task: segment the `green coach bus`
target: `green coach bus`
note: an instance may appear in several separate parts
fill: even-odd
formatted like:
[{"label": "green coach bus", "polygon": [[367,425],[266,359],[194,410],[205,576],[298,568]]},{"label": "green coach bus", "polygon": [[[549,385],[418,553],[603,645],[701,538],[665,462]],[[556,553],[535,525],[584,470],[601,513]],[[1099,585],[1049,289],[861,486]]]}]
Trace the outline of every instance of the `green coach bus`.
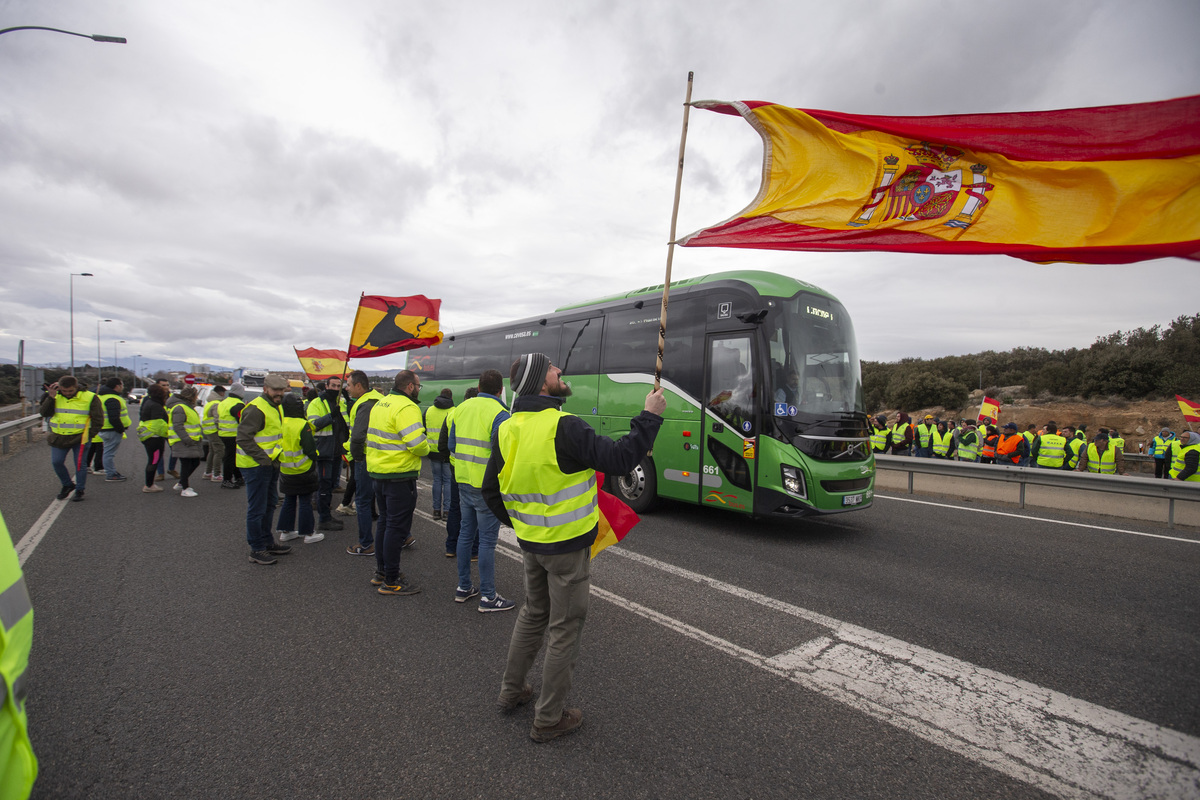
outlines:
[{"label": "green coach bus", "polygon": [[[841,512],[870,506],[873,498],[874,465],[855,338],[850,317],[836,298],[806,282],[767,272],[735,270],[671,283],[662,382],[667,405],[654,449],[629,475],[611,476],[606,486],[638,512],[646,511],[657,497],[696,503],[760,517],[783,517]],[[457,403],[485,369],[494,368],[506,376],[514,359],[527,352],[544,352],[561,371],[572,392],[563,409],[586,420],[598,433],[616,438],[627,433],[655,379],[662,284],[564,308],[549,314],[448,336],[436,347],[409,353],[409,367],[421,375],[426,406],[443,387],[452,387]]]}]

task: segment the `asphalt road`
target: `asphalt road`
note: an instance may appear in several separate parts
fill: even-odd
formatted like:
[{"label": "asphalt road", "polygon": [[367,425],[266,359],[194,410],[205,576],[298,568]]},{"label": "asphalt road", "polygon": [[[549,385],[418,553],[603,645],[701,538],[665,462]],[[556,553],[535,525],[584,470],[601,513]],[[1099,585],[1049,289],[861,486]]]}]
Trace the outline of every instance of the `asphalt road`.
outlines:
[{"label": "asphalt road", "polygon": [[[199,482],[197,498],[141,493],[138,480],[111,485],[92,475],[85,503],[65,503],[24,565],[36,615],[28,713],[41,771],[34,797],[686,797],[991,798],[1200,795],[1200,535],[1147,524],[1114,524],[979,505],[882,497],[868,510],[820,520],[757,523],[707,509],[667,504],[594,562],[592,602],[571,701],[584,709],[584,727],[576,734],[541,746],[528,740],[531,708],[502,717],[493,707],[515,613],[485,614],[452,602],[455,574],[423,487],[414,529],[418,542],[401,567],[425,591],[413,597],[380,597],[369,584],[374,560],[345,555],[354,524],[265,568],[246,561],[243,493]],[[45,446],[36,443],[0,461],[0,507],[15,542],[45,519],[57,489]],[[520,567],[509,536],[497,558],[497,586],[508,598],[521,601]],[[117,453],[120,470],[137,477],[144,457],[135,439]]]}]

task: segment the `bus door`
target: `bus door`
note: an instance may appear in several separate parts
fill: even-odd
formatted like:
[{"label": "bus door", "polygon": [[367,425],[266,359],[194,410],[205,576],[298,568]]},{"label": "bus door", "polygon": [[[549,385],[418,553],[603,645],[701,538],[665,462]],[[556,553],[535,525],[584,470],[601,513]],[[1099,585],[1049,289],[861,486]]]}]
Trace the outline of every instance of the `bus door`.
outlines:
[{"label": "bus door", "polygon": [[700,495],[700,503],[749,512],[753,509],[753,481],[759,423],[756,411],[760,388],[755,385],[752,337],[750,333],[709,334],[707,340],[703,431],[702,436],[702,477]]}]

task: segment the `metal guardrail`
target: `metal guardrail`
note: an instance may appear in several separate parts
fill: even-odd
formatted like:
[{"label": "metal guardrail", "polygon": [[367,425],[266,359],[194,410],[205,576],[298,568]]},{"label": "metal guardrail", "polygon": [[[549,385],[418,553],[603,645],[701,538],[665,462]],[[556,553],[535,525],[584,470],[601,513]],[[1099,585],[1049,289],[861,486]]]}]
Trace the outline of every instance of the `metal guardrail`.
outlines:
[{"label": "metal guardrail", "polygon": [[1175,500],[1200,502],[1200,482],[1167,480],[1132,476],[1107,475],[1069,471],[909,457],[903,456],[875,455],[877,468],[908,473],[908,493],[913,494],[913,477],[916,473],[950,477],[1020,484],[1020,507],[1025,508],[1025,487],[1031,485],[1165,499],[1169,502],[1168,527],[1174,528]]},{"label": "metal guardrail", "polygon": [[32,441],[33,430],[39,426],[43,418],[40,414],[34,414],[20,419],[0,424],[0,452],[7,454],[10,449],[10,436],[23,430],[26,434],[27,443]]}]

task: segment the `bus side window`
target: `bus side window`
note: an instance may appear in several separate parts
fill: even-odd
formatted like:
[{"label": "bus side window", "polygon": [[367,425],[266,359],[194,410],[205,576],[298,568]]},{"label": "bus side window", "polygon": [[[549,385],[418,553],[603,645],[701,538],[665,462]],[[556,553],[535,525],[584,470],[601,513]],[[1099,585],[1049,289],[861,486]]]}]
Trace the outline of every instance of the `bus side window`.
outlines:
[{"label": "bus side window", "polygon": [[443,380],[457,379],[463,377],[463,358],[464,344],[461,340],[449,341],[444,340],[437,348],[436,372],[438,379]]},{"label": "bus side window", "polygon": [[555,363],[568,376],[594,374],[599,373],[599,349],[602,317],[595,317],[590,319],[567,322],[563,323],[559,360]]},{"label": "bus side window", "polygon": [[507,376],[512,362],[512,340],[505,337],[508,331],[494,331],[481,335],[472,336],[464,360],[464,377],[476,380],[485,370],[492,369],[500,371],[502,375]]}]

